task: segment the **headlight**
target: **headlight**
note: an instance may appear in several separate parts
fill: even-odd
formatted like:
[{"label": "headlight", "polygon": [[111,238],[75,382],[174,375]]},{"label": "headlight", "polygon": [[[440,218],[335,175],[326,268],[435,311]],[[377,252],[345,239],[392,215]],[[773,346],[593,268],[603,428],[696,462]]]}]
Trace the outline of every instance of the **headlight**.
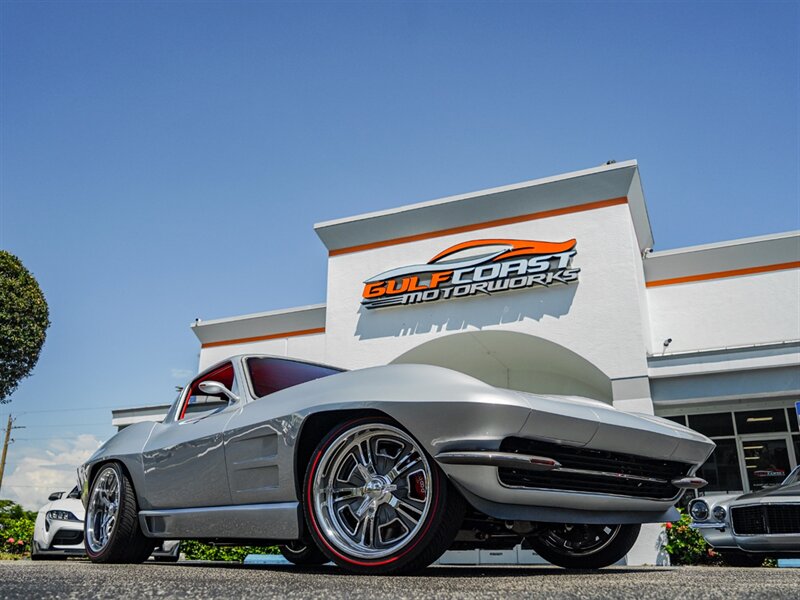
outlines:
[{"label": "headlight", "polygon": [[68,511],[58,510],[47,511],[46,518],[50,520],[75,521],[79,521],[79,519],[72,513]]},{"label": "headlight", "polygon": [[721,506],[715,506],[712,512],[714,519],[721,522],[725,520],[726,514],[727,514],[725,508]]},{"label": "headlight", "polygon": [[46,513],[45,524],[47,532],[49,530],[51,522],[56,520],[63,521],[73,521],[77,522],[81,521],[71,512],[62,510],[51,510]]},{"label": "headlight", "polygon": [[691,505],[689,511],[692,518],[697,521],[702,521],[708,518],[709,514],[709,510],[708,506],[706,502],[702,500],[695,500]]}]

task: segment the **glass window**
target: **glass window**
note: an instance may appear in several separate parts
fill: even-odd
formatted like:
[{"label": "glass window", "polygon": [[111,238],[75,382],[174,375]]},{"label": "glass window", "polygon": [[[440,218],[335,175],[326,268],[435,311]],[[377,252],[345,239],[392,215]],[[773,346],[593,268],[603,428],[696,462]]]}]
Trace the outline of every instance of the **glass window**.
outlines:
[{"label": "glass window", "polygon": [[296,385],[342,372],[342,370],[333,367],[311,364],[292,360],[267,357],[247,358],[247,367],[253,387],[255,397],[259,398]]},{"label": "glass window", "polygon": [[683,415],[680,415],[676,416],[672,416],[662,417],[668,420],[672,421],[681,425],[686,426],[686,417]]},{"label": "glass window", "polygon": [[744,434],[774,432],[785,432],[787,428],[785,409],[775,409],[773,410],[745,411],[735,413],[737,431],[740,435]]},{"label": "glass window", "polygon": [[722,440],[715,440],[717,446],[711,456],[696,474],[709,482],[707,486],[703,488],[703,492],[736,492],[744,489],[742,485],[736,441],[732,438]]},{"label": "glass window", "polygon": [[743,440],[742,444],[748,480],[752,491],[757,491],[765,487],[781,483],[790,472],[790,464],[787,446],[785,439],[777,440]]},{"label": "glass window", "polygon": [[733,423],[731,413],[721,413],[694,415],[689,415],[688,418],[689,427],[709,437],[734,435]]},{"label": "glass window", "polygon": [[199,388],[199,384],[206,381],[215,381],[225,386],[229,391],[237,387],[235,379],[235,372],[232,364],[228,363],[193,381],[187,394],[179,419],[190,418],[196,418],[206,414],[210,414],[228,406],[229,400],[227,396],[213,396],[203,394]]}]

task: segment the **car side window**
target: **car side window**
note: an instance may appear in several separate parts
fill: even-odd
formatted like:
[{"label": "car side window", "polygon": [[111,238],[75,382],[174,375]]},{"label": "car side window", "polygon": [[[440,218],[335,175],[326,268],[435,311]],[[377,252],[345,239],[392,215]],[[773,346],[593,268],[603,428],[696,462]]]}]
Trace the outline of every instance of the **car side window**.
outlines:
[{"label": "car side window", "polygon": [[296,385],[342,372],[342,370],[332,367],[279,358],[267,357],[255,357],[247,359],[246,364],[255,397],[259,398]]},{"label": "car side window", "polygon": [[236,395],[238,388],[234,369],[231,363],[226,364],[198,378],[192,382],[186,395],[177,421],[194,419],[212,414],[227,407],[230,399],[223,395],[206,395],[199,388],[200,383],[207,381],[216,381],[222,384]]}]

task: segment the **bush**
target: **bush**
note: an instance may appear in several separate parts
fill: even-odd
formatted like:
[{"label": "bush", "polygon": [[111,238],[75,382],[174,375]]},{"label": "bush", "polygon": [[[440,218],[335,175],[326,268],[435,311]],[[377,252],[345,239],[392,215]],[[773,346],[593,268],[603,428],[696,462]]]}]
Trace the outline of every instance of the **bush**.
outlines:
[{"label": "bush", "polygon": [[278,546],[218,546],[192,540],[181,541],[181,553],[189,560],[228,561],[235,561],[242,562],[248,554],[279,554]]},{"label": "bush", "polygon": [[21,555],[29,551],[33,536],[36,513],[26,511],[19,505],[9,500],[0,500],[0,552],[4,555]]},{"label": "bush", "polygon": [[721,557],[707,543],[699,531],[690,527],[691,519],[687,512],[680,510],[681,518],[678,522],[665,524],[667,539],[666,550],[670,556],[670,562],[674,565],[721,565]]}]

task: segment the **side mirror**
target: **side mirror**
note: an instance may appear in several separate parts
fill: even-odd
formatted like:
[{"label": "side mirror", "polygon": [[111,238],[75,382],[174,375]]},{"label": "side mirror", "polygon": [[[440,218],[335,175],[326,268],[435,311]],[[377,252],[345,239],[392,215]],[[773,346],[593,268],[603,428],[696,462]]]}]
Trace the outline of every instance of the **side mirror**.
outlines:
[{"label": "side mirror", "polygon": [[64,493],[65,492],[61,491],[59,492],[54,492],[49,495],[48,500],[51,501],[55,501],[61,499]]},{"label": "side mirror", "polygon": [[216,381],[211,380],[202,382],[198,386],[200,391],[207,395],[214,396],[218,396],[223,395],[233,401],[238,401],[239,397],[234,394],[222,384]]}]

